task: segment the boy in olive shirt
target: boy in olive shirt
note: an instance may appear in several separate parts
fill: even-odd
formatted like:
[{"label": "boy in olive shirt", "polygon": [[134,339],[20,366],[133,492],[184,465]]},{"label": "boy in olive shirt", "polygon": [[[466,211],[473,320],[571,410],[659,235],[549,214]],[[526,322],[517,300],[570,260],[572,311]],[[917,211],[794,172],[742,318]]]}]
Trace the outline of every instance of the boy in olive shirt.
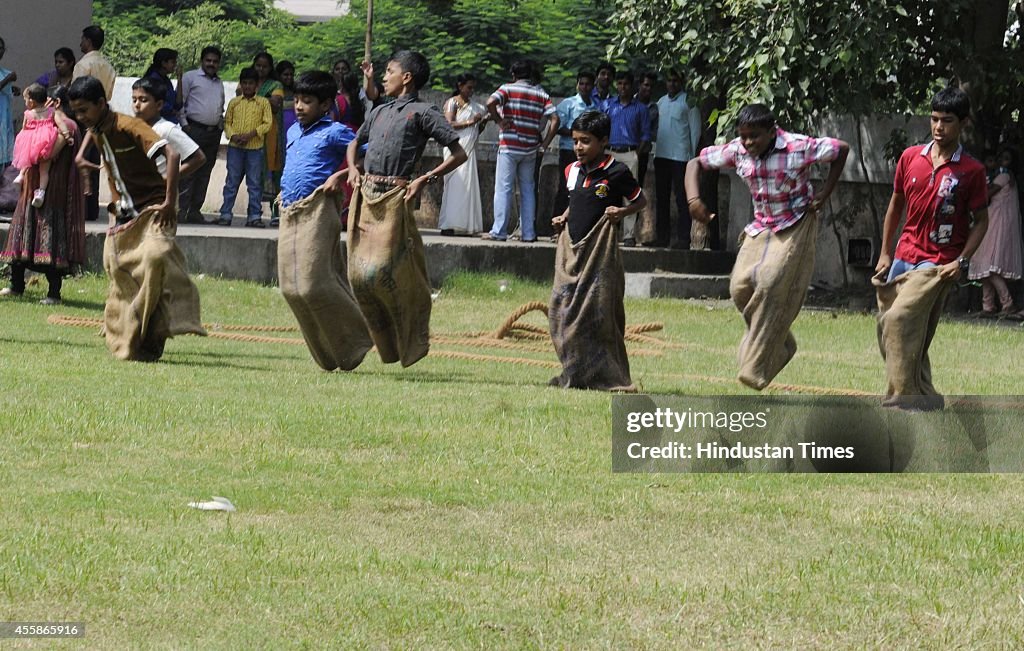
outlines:
[{"label": "boy in olive shirt", "polygon": [[[108,105],[103,85],[94,77],[81,77],[73,82],[68,92],[71,107],[79,121],[90,130],[75,161],[81,169],[94,169],[99,167],[85,159],[84,152],[95,143],[107,171],[114,201],[108,206],[111,221],[104,245],[103,261],[110,283],[104,314],[104,332],[108,348],[115,357],[123,360],[156,361],[161,357],[166,339],[178,334],[206,334],[200,322],[198,292],[184,268],[184,257],[175,240],[180,155],[143,120],[113,112]],[[162,176],[156,161],[162,155],[166,162],[166,173]]]}]

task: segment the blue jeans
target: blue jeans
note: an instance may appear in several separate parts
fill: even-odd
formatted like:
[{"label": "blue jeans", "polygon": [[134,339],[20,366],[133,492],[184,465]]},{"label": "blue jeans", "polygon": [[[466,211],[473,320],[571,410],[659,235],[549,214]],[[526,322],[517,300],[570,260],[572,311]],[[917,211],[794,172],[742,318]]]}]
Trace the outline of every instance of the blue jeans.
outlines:
[{"label": "blue jeans", "polygon": [[262,189],[261,185],[264,163],[263,149],[243,149],[239,147],[229,146],[227,152],[227,172],[225,184],[223,191],[223,203],[219,213],[222,218],[230,218],[243,175],[245,176],[248,198],[247,221],[253,221],[260,220],[262,215]]},{"label": "blue jeans", "polygon": [[916,264],[913,264],[900,259],[894,259],[888,276],[886,282],[887,284],[892,282],[897,278],[905,273],[915,270],[936,267],[936,263],[929,261],[922,261]]},{"label": "blue jeans", "polygon": [[535,223],[536,200],[534,174],[537,156],[536,151],[529,153],[515,153],[498,151],[495,176],[495,188],[493,204],[494,222],[490,234],[494,239],[505,240],[508,235],[508,218],[517,178],[521,198],[520,215],[521,240],[527,241],[536,240]]}]

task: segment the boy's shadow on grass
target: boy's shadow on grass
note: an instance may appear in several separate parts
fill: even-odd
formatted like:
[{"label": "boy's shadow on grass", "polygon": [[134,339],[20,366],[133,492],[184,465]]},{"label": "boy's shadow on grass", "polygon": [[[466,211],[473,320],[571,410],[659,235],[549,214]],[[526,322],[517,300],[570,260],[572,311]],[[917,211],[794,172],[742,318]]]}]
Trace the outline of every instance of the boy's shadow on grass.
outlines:
[{"label": "boy's shadow on grass", "polygon": [[0,343],[16,345],[42,347],[92,348],[94,345],[83,342],[76,342],[64,340],[55,340],[51,339],[41,340],[28,340],[16,339],[4,337],[0,337]]},{"label": "boy's shadow on grass", "polygon": [[387,378],[402,382],[417,384],[450,384],[454,383],[465,384],[493,384],[522,387],[521,384],[509,381],[500,381],[492,377],[481,379],[478,375],[468,372],[450,372],[444,373],[433,371],[418,371],[397,370],[393,372],[383,372],[376,370],[365,374]]},{"label": "boy's shadow on grass", "polygon": [[102,315],[105,308],[105,304],[82,300],[83,301],[63,299],[60,307],[87,310],[100,313],[98,318],[102,318]]}]

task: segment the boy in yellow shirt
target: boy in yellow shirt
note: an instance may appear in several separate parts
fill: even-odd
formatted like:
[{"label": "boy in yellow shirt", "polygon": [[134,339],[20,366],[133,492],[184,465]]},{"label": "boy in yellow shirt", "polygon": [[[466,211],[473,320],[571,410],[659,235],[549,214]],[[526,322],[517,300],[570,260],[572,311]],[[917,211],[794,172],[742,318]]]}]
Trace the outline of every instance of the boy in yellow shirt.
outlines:
[{"label": "boy in yellow shirt", "polygon": [[250,67],[242,70],[239,77],[240,96],[231,100],[228,105],[224,122],[224,133],[229,141],[227,156],[227,175],[223,192],[223,201],[217,225],[231,226],[232,210],[243,175],[245,176],[248,196],[246,227],[265,228],[262,218],[262,194],[261,183],[264,163],[263,156],[264,137],[272,126],[272,116],[270,104],[266,98],[256,96],[258,77],[254,69]]}]

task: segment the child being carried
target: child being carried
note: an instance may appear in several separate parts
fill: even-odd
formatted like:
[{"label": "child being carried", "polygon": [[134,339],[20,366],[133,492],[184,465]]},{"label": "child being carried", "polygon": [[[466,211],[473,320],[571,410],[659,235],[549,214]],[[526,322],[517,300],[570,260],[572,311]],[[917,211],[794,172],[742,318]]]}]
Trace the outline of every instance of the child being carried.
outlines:
[{"label": "child being carried", "polygon": [[15,140],[12,164],[20,171],[14,182],[21,183],[27,170],[37,166],[39,170],[39,187],[34,191],[31,205],[37,208],[41,207],[45,199],[45,192],[48,186],[51,159],[56,158],[70,136],[70,132],[64,121],[63,113],[47,106],[47,91],[41,84],[33,83],[24,90],[23,97],[26,107],[23,125]]}]

